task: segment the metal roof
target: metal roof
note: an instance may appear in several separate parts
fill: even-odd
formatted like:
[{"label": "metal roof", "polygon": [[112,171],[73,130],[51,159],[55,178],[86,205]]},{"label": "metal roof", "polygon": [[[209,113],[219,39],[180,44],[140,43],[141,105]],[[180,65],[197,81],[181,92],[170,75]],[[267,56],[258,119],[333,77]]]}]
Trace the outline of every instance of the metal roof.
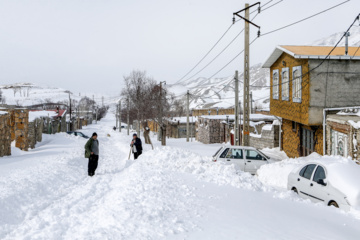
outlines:
[{"label": "metal roof", "polygon": [[[299,46],[283,45],[281,46],[277,46],[270,56],[266,60],[262,67],[265,68],[270,68],[281,55],[284,52],[295,58],[302,59],[324,59],[333,48],[332,46]],[[348,55],[345,55],[345,47],[336,47],[332,52],[328,58],[328,59],[347,60],[360,60],[360,50],[358,51],[359,47],[348,47]]]}]

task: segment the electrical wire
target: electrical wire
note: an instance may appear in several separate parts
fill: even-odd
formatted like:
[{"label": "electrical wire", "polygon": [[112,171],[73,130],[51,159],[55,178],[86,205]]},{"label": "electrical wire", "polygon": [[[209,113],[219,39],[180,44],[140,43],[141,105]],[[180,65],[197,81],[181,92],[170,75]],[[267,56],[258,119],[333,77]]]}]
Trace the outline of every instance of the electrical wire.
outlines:
[{"label": "electrical wire", "polygon": [[222,35],[210,49],[200,60],[196,65],[195,63],[195,66],[188,71],[183,77],[179,79],[176,83],[180,82],[182,80],[196,68],[210,53],[217,45],[223,38],[228,32],[232,27],[233,25],[232,23]]},{"label": "electrical wire", "polygon": [[304,21],[321,14],[337,7],[346,3],[350,1],[351,0],[347,0],[345,1],[340,3],[324,10],[315,14],[292,23],[276,29],[270,31],[262,34],[259,36],[264,36],[281,30],[294,25]]}]

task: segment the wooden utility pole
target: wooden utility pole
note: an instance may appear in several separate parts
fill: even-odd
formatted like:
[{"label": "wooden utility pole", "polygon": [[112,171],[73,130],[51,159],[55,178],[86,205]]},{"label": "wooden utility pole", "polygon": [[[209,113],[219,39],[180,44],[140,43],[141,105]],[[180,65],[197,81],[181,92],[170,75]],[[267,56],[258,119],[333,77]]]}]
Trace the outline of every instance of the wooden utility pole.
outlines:
[{"label": "wooden utility pole", "polygon": [[95,120],[96,125],[97,123],[98,111],[98,107],[97,106],[95,112],[96,110]]},{"label": "wooden utility pole", "polygon": [[189,91],[188,89],[187,94],[187,117],[186,132],[186,141],[189,142],[189,94],[190,96]]},{"label": "wooden utility pole", "polygon": [[69,108],[70,114],[69,112],[70,116],[70,124],[68,132],[69,131],[73,131],[72,126],[72,107],[71,102],[70,91],[69,94]]},{"label": "wooden utility pole", "polygon": [[234,139],[234,144],[235,146],[239,146],[240,145],[239,138],[239,86],[238,71],[236,71],[235,74],[235,110],[235,116]]},{"label": "wooden utility pole", "polygon": [[116,117],[115,115],[116,119],[116,128],[118,128],[118,103],[116,106]]},{"label": "wooden utility pole", "polygon": [[[248,3],[245,4],[245,8],[237,12],[233,13],[233,23],[235,23],[235,15],[239,17],[245,21],[244,36],[244,73],[243,71],[244,79],[244,87],[243,112],[244,116],[243,121],[243,146],[249,146],[250,136],[250,86],[249,71],[250,61],[249,57],[250,57],[249,24],[251,24],[259,29],[261,28],[249,20],[249,9],[255,5],[259,5],[258,8],[260,14],[260,1],[250,6]],[[245,16],[243,17],[239,14],[245,10]],[[260,30],[257,35],[260,36]]]},{"label": "wooden utility pole", "polygon": [[253,96],[251,91],[250,93],[250,114],[254,113],[253,112]]},{"label": "wooden utility pole", "polygon": [[119,102],[119,124],[120,122],[119,126],[120,124],[119,131],[120,133],[121,131],[122,126],[121,117],[121,99]]},{"label": "wooden utility pole", "polygon": [[166,130],[163,123],[163,107],[162,102],[163,104],[162,93],[162,83],[164,82],[160,82],[160,121],[159,119],[160,123],[161,140],[161,144],[164,146],[166,146]]},{"label": "wooden utility pole", "polygon": [[130,101],[128,97],[127,102],[127,135],[129,135],[130,120],[129,119],[130,105]]}]

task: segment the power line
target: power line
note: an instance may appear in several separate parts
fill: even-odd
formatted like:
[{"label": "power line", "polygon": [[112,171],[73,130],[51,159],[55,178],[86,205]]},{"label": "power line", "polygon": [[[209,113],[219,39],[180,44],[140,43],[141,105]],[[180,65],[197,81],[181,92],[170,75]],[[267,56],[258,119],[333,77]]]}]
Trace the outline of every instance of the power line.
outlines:
[{"label": "power line", "polygon": [[[305,77],[303,76],[307,75],[308,82],[297,91],[299,91],[301,90],[309,84],[310,80],[309,73],[320,67],[326,60],[336,48],[340,43],[344,37],[345,36],[344,33],[335,45],[331,50],[326,56],[318,65],[311,69],[307,72],[301,75],[301,77]],[[358,14],[358,15],[352,23],[345,32],[349,32],[349,31],[354,24],[359,18],[360,14]],[[286,82],[282,82],[281,84],[271,85],[270,86],[270,87],[282,85],[286,83],[292,82],[293,81],[297,79],[298,78],[292,79]],[[261,99],[257,99],[256,101],[263,99],[263,98],[259,98]],[[270,95],[266,97],[263,97],[265,98],[270,97]]]},{"label": "power line", "polygon": [[[231,41],[224,49],[222,49],[220,53],[215,56],[212,60],[197,72],[187,79],[188,80],[189,80],[194,77],[201,72],[206,68],[213,62],[230,46],[239,36],[244,30],[243,28]],[[200,61],[181,78],[176,83],[180,82],[182,80],[194,70],[209,54],[227,33],[233,25],[233,23],[225,32],[220,38],[212,47],[204,56],[204,57],[200,59]],[[264,11],[274,6],[283,1],[284,0],[281,0],[268,7],[261,11]],[[274,0],[270,0],[261,7],[263,7],[273,1]],[[258,13],[251,19],[253,20],[259,13]],[[259,10],[254,10],[252,13]]]},{"label": "power line", "polygon": [[305,18],[300,20],[284,26],[273,30],[265,33],[261,34],[261,36],[264,36],[275,32],[294,25],[299,23],[316,16],[328,11],[337,7],[346,3],[347,2],[351,1],[350,0],[346,0],[346,1],[340,3],[336,5],[326,9],[322,11]]},{"label": "power line", "polygon": [[217,45],[223,38],[228,32],[232,27],[233,25],[232,23],[222,35],[210,49],[200,60],[194,67],[189,70],[191,71],[189,71],[181,78],[175,83],[177,83],[184,79],[184,78],[198,66],[209,54]]}]

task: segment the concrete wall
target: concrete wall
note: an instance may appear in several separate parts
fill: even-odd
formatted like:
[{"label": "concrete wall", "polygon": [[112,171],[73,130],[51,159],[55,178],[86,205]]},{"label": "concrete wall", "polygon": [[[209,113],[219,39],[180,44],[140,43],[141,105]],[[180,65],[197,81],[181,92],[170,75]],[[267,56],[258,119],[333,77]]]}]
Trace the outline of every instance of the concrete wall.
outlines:
[{"label": "concrete wall", "polygon": [[[310,103],[309,124],[313,125],[318,124],[318,125],[322,124],[322,109],[326,108],[352,106],[360,106],[360,100],[359,96],[360,90],[360,61],[344,60],[328,60],[319,67],[310,73],[311,86],[310,91]],[[309,70],[319,65],[322,60],[315,60],[309,59]]]}]

